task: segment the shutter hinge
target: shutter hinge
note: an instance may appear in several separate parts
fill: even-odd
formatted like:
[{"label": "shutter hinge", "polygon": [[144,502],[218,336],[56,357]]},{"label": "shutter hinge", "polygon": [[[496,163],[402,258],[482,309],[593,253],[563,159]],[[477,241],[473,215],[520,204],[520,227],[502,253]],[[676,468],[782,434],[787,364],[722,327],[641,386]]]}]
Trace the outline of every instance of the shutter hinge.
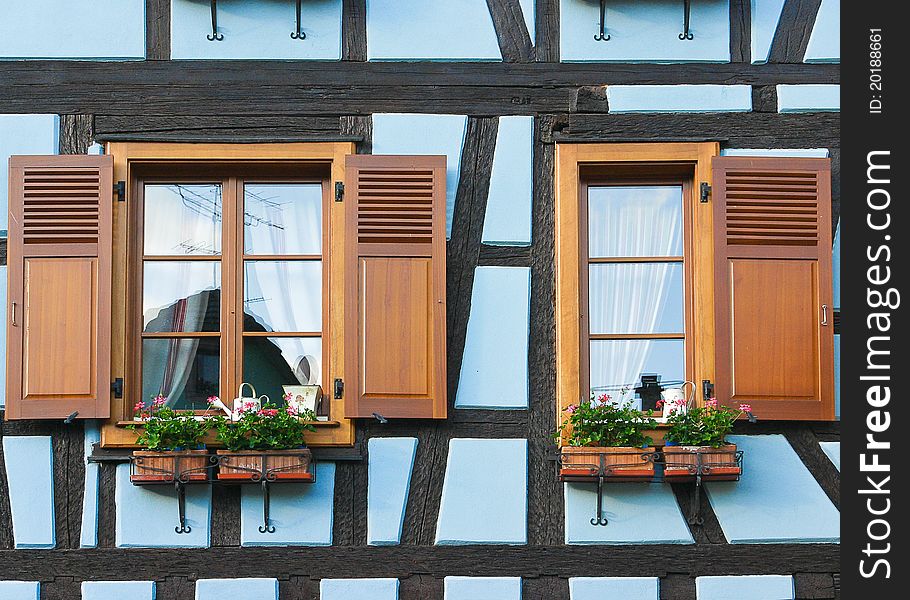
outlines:
[{"label": "shutter hinge", "polygon": [[344,194],[344,183],[340,181],[335,181],[335,202],[342,202]]},{"label": "shutter hinge", "polygon": [[125,181],[121,180],[116,182],[113,187],[113,191],[117,196],[119,202],[124,202],[126,199]]},{"label": "shutter hinge", "polygon": [[344,381],[340,378],[336,378],[334,381],[334,399],[342,399],[344,390]]},{"label": "shutter hinge", "polygon": [[114,394],[114,398],[123,398],[123,378],[116,378],[111,384],[111,390]]},{"label": "shutter hinge", "polygon": [[715,387],[713,383],[709,380],[705,379],[702,383],[703,400],[706,402],[714,397],[714,393]]},{"label": "shutter hinge", "polygon": [[711,186],[706,182],[701,182],[700,187],[700,201],[703,203],[707,203],[710,196],[712,192]]}]

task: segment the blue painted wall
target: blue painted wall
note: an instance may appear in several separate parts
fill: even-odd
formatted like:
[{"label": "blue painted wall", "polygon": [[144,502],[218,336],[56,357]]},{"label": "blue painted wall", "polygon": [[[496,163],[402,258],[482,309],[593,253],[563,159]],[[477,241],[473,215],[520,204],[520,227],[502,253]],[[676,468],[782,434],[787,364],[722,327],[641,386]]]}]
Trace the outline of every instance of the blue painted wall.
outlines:
[{"label": "blue painted wall", "polygon": [[417,438],[372,438],[368,442],[367,541],[369,545],[396,545],[400,543],[401,536],[418,442]]},{"label": "blue painted wall", "polygon": [[777,85],[778,105],[778,113],[827,112],[836,112],[840,110],[840,85],[791,84]]},{"label": "blue painted wall", "polygon": [[[57,115],[47,114],[32,114],[12,115],[2,114],[0,118],[0,230],[8,230],[8,171],[9,157],[13,155],[38,155],[57,154],[59,142],[59,120]],[[0,24],[4,20],[0,14]]]},{"label": "blue painted wall", "polygon": [[14,581],[0,581],[0,600],[39,600],[39,582]]},{"label": "blue painted wall", "polygon": [[522,580],[517,577],[473,577],[451,576],[444,579],[444,600],[520,600],[521,596]]},{"label": "blue painted wall", "polygon": [[696,594],[697,600],[730,600],[734,598],[738,600],[792,600],[795,596],[793,580],[791,576],[775,575],[755,575],[753,576],[712,576],[696,578]]},{"label": "blue painted wall", "polygon": [[534,118],[529,116],[500,116],[482,237],[483,243],[494,245],[530,245],[532,230],[531,223],[533,184],[533,150]]},{"label": "blue painted wall", "polygon": [[339,60],[341,55],[342,0],[308,0],[301,5],[301,23],[306,39],[292,39],[289,34],[296,31],[296,10],[294,2],[277,2],[273,0],[222,0],[218,2],[218,31],[224,39],[211,41],[206,37],[211,34],[211,13],[209,3],[196,0],[171,0],[171,56],[175,59],[298,59]]},{"label": "blue painted wall", "polygon": [[820,445],[822,449],[838,470],[840,471],[840,460],[841,456],[840,451],[840,442],[833,442],[821,441]]},{"label": "blue painted wall", "polygon": [[436,531],[436,543],[441,545],[464,544],[526,544],[527,537],[527,439],[467,439],[457,438],[450,441],[448,457]]},{"label": "blue painted wall", "polygon": [[569,579],[570,600],[659,600],[659,579],[655,577],[577,577]]},{"label": "blue painted wall", "polygon": [[156,590],[154,581],[86,581],[81,584],[82,600],[155,600]]},{"label": "blue painted wall", "polygon": [[752,95],[751,86],[745,85],[615,85],[607,87],[607,96],[610,113],[616,113],[719,112],[747,112],[752,110]]},{"label": "blue painted wall", "polygon": [[320,600],[397,600],[398,596],[399,580],[394,578],[380,579],[324,579],[320,581]]},{"label": "blue painted wall", "polygon": [[86,421],[84,437],[85,483],[84,488],[82,518],[80,541],[80,547],[87,548],[93,548],[97,546],[97,531],[99,504],[98,500],[100,469],[100,464],[87,461],[92,452],[92,447],[94,443],[100,442],[100,429],[98,421]]},{"label": "blue painted wall", "polygon": [[805,63],[840,63],[840,0],[822,0],[810,38],[805,57]]},{"label": "blue painted wall", "polygon": [[610,0],[606,6],[606,32],[610,37],[609,41],[594,40],[595,34],[599,34],[600,20],[600,6],[598,0],[560,0],[560,59],[567,62],[592,61],[642,62],[729,62],[730,31],[729,0],[694,0],[691,5],[690,31],[693,35],[693,40],[680,40],[679,35],[683,32],[684,18],[683,3],[672,0],[657,0],[650,2],[637,2],[633,0]]},{"label": "blue painted wall", "polygon": [[266,578],[248,578],[246,579],[201,579],[196,582],[195,600],[224,600],[229,597],[239,600],[278,600],[278,579]]},{"label": "blue painted wall", "polygon": [[55,520],[52,440],[50,436],[3,436],[2,442],[8,487],[15,548],[39,549],[55,547]]},{"label": "blue painted wall", "polygon": [[0,58],[121,59],[142,59],[145,55],[145,0],[31,0],[25,2],[11,1],[0,2]]},{"label": "blue painted wall", "polygon": [[528,407],[528,346],[530,299],[530,267],[514,267],[482,266],[476,268],[466,339],[456,397],[456,408],[509,409],[523,409]]},{"label": "blue painted wall", "polygon": [[772,41],[779,22],[785,0],[751,0],[751,54],[753,63],[766,63],[769,57]]}]

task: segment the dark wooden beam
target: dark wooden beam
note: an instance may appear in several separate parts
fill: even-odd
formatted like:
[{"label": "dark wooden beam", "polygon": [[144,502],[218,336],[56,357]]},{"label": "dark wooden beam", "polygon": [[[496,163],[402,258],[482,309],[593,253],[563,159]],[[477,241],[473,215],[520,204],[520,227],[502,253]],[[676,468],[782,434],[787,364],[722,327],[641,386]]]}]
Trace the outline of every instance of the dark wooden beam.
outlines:
[{"label": "dark wooden beam", "polygon": [[772,41],[769,57],[769,63],[802,63],[804,59],[811,34],[814,27],[821,0],[786,0]]},{"label": "dark wooden beam", "polygon": [[533,61],[534,50],[532,41],[524,19],[522,9],[519,0],[487,0],[488,7],[492,18],[503,60],[508,63]]},{"label": "dark wooden beam", "polygon": [[[353,125],[345,117],[254,114],[239,115],[181,114],[158,114],[147,112],[141,112],[133,115],[101,114],[95,115],[94,134],[98,140],[125,139],[132,141],[172,141],[177,142],[216,141],[235,142],[242,139],[268,141],[314,139],[334,139],[363,137],[365,131],[356,131]],[[347,130],[342,129],[347,123]]]},{"label": "dark wooden beam", "polygon": [[59,154],[85,154],[92,142],[93,136],[93,116],[81,114],[65,114],[60,116],[59,139]]},{"label": "dark wooden beam", "polygon": [[146,0],[146,59],[157,61],[169,60],[171,41],[170,37],[171,19],[171,0]]},{"label": "dark wooden beam", "polygon": [[531,265],[531,258],[532,250],[530,246],[497,246],[484,244],[481,247],[478,264],[482,266],[505,266],[528,267]]},{"label": "dark wooden beam", "polygon": [[536,28],[535,55],[537,62],[544,63],[558,63],[560,59],[560,19],[559,8],[560,0],[536,0],[535,30]]},{"label": "dark wooden beam", "polygon": [[342,61],[367,61],[366,4],[366,0],[343,0],[342,27]]},{"label": "dark wooden beam", "polygon": [[730,45],[731,63],[751,63],[751,0],[730,0]]}]

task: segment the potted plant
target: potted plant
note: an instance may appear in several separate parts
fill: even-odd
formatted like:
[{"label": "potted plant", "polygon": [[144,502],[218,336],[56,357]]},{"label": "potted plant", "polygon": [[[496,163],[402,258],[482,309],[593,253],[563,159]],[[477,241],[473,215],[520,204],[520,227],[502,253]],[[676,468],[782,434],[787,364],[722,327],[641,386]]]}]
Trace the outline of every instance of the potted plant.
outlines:
[{"label": "potted plant", "polygon": [[751,417],[751,406],[747,404],[740,404],[738,409],[718,404],[717,400],[712,398],[702,407],[693,407],[683,411],[681,407],[673,408],[667,420],[668,428],[665,435],[664,460],[666,477],[692,476],[697,474],[717,478],[737,478],[741,473],[741,467],[737,458],[737,446],[726,442],[726,437],[731,431],[736,420],[744,415]]},{"label": "potted plant", "polygon": [[258,481],[264,478],[307,481],[314,479],[309,467],[313,457],[305,444],[305,432],[316,430],[308,421],[315,421],[315,414],[310,410],[298,411],[292,403],[281,409],[264,401],[261,405],[251,402],[244,405],[233,421],[220,416],[215,418],[218,440],[225,448],[217,451],[219,462],[218,478],[224,480],[245,480]]},{"label": "potted plant", "polygon": [[568,444],[561,449],[561,476],[591,476],[602,474],[626,477],[650,477],[654,475],[654,463],[647,449],[652,440],[645,432],[656,427],[656,421],[651,417],[650,412],[645,413],[625,405],[620,406],[611,402],[610,396],[605,395],[595,398],[593,394],[590,402],[570,406],[565,410],[567,416],[556,435],[564,438]]},{"label": "potted plant", "polygon": [[[136,442],[145,449],[133,451],[131,481],[135,483],[207,480],[208,476],[209,455],[202,442],[210,429],[210,419],[185,412],[179,412],[168,406],[166,398],[159,394],[148,404],[141,401],[134,406],[135,421],[143,423]],[[127,427],[135,433],[140,427],[137,423]]]}]

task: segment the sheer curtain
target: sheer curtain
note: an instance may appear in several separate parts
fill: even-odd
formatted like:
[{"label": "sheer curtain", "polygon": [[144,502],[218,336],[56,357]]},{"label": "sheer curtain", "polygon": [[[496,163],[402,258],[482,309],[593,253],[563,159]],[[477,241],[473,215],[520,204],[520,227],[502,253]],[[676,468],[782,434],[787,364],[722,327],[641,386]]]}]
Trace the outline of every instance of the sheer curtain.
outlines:
[{"label": "sheer curtain", "polygon": [[[681,190],[677,187],[643,187],[639,188],[601,188],[597,191],[608,190],[603,200],[589,202],[589,254],[591,258],[678,256],[682,254]],[[591,333],[617,334],[628,333],[648,334],[656,332],[669,307],[684,300],[672,297],[672,281],[682,265],[674,262],[589,264],[589,320]],[[591,340],[590,377],[592,389],[602,386],[616,386],[637,383],[658,340]],[[631,390],[621,399],[617,393],[611,393],[615,401],[631,401]]]}]

